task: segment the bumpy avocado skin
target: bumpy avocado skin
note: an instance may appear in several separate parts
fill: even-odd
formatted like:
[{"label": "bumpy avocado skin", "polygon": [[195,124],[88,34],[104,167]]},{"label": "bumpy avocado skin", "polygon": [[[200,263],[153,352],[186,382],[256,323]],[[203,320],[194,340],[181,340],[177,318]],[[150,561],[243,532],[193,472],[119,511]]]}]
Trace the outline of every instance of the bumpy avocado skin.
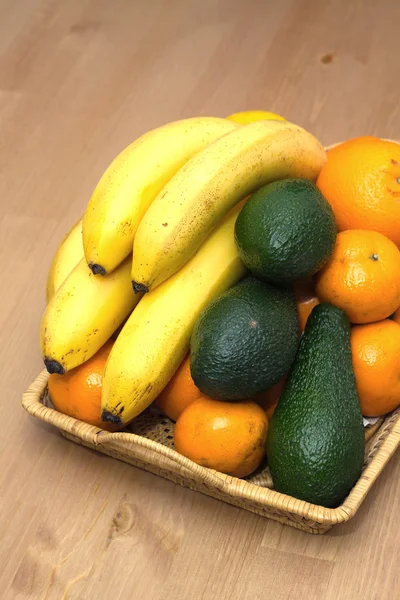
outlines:
[{"label": "bumpy avocado skin", "polygon": [[341,310],[328,304],[320,304],[314,308],[308,320],[287,384],[270,423],[267,442],[268,461],[275,489],[280,492],[315,504],[333,508],[341,504],[361,474],[364,455],[364,429],[352,363],[350,340],[350,325],[346,316]]}]

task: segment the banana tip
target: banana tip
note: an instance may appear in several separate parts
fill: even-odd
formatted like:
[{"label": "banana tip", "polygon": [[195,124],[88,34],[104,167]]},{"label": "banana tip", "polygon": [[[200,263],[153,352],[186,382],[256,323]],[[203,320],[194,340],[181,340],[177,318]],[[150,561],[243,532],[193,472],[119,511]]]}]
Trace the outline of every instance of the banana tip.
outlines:
[{"label": "banana tip", "polygon": [[132,286],[135,293],[135,294],[142,293],[147,293],[149,290],[147,286],[143,284],[138,283],[134,281],[132,281]]},{"label": "banana tip", "polygon": [[105,422],[109,422],[115,425],[119,426],[123,425],[120,417],[106,410],[103,410],[101,416],[101,420]]},{"label": "banana tip", "polygon": [[97,274],[104,276],[106,275],[106,269],[100,265],[95,263],[91,263],[88,265],[94,275],[99,275]]},{"label": "banana tip", "polygon": [[50,374],[54,374],[55,373],[61,375],[65,373],[65,369],[64,368],[58,361],[46,358],[44,361],[45,366],[47,370]]}]

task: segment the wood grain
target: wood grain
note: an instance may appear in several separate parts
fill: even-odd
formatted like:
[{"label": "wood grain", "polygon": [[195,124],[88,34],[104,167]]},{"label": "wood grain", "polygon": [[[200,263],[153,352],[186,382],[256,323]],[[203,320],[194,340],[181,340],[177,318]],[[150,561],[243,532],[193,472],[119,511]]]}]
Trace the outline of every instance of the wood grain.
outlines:
[{"label": "wood grain", "polygon": [[30,419],[20,408],[20,395],[41,368],[38,335],[48,265],[64,231],[79,217],[93,188],[109,161],[131,140],[149,128],[177,118],[196,115],[224,115],[237,110],[266,107],[310,129],[326,144],[360,134],[400,137],[398,42],[400,4],[392,0],[347,2],[343,0],[285,0],[275,3],[258,0],[150,0],[0,0],[0,253],[2,272],[0,327],[1,403],[3,412],[0,440],[0,585],[2,599],[142,599],[146,600],[296,598],[385,600],[398,597],[400,546],[400,457],[397,453],[354,520],[321,537],[312,537],[171,484],[152,475],[77,446],[61,438],[56,431]]}]

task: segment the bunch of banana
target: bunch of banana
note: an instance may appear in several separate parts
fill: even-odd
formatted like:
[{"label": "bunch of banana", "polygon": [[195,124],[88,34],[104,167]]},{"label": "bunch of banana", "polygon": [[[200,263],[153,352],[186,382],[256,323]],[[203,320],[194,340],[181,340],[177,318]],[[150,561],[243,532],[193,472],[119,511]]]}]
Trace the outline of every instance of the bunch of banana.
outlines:
[{"label": "bunch of banana", "polygon": [[41,325],[41,350],[48,371],[62,374],[93,356],[97,351],[128,317],[110,353],[103,381],[102,418],[122,427],[146,408],[165,386],[188,351],[190,336],[199,313],[216,296],[237,282],[245,273],[234,243],[234,224],[240,208],[240,201],[262,185],[274,180],[290,177],[316,178],[326,159],[325,151],[316,139],[302,128],[285,121],[262,121],[242,126],[226,119],[197,118],[174,122],[147,133],[124,150],[110,165],[99,182],[88,204],[83,220],[83,242],[81,233],[82,221],[78,222],[62,243],[53,261],[47,287],[48,304]]},{"label": "bunch of banana", "polygon": [[108,167],[97,186],[88,204],[83,221],[83,242],[82,240],[82,219],[69,232],[57,251],[48,276],[47,291],[48,306],[42,320],[41,333],[41,350],[46,367],[49,372],[63,373],[77,366],[94,355],[126,318],[141,298],[134,295],[131,284],[131,259],[134,234],[141,219],[149,205],[162,188],[187,160],[210,143],[222,135],[240,126],[222,118],[200,117],[173,122],[148,132],[130,145]]}]

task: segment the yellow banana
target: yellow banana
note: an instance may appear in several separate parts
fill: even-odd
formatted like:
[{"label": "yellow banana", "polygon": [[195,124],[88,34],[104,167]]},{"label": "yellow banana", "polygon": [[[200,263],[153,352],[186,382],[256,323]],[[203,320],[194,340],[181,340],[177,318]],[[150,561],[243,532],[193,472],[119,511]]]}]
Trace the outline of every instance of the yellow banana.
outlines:
[{"label": "yellow banana", "polygon": [[153,401],[168,382],[188,351],[191,334],[195,323],[202,309],[214,298],[237,282],[245,273],[245,267],[240,261],[234,241],[234,226],[240,207],[236,207],[204,244],[193,258],[179,272],[153,291],[145,295],[122,329],[114,345],[106,365],[103,381],[102,404],[102,419],[120,425],[125,425],[140,413]]},{"label": "yellow banana", "polygon": [[209,117],[199,117],[173,122],[153,130],[140,137],[119,154],[103,174],[90,199],[84,216],[83,233],[84,250],[87,262],[94,273],[104,275],[112,271],[127,256],[132,252],[133,239],[140,221],[153,200],[174,174],[194,155],[216,139],[228,132],[241,126],[225,119]]},{"label": "yellow banana", "polygon": [[168,183],[153,202],[140,224],[135,237],[132,276],[134,291],[146,291],[152,289],[181,268],[201,245],[211,230],[224,214],[243,197],[269,182],[280,179],[292,177],[315,179],[326,159],[326,153],[321,145],[312,135],[296,125],[285,121],[265,120],[243,126],[226,134],[193,157]]},{"label": "yellow banana", "polygon": [[269,111],[259,110],[251,110],[247,111],[243,111],[231,114],[226,118],[235,122],[243,125],[251,123],[256,121],[273,119],[285,121],[285,118],[275,113]]},{"label": "yellow banana", "polygon": [[48,303],[69,274],[77,264],[84,257],[82,237],[82,219],[80,219],[69,231],[59,246],[55,254],[49,270],[46,289],[46,299]]},{"label": "yellow banana", "polygon": [[110,276],[99,278],[94,276],[83,258],[69,275],[48,304],[42,320],[40,337],[42,354],[47,370],[51,373],[55,372],[61,374],[83,363],[96,353],[109,338],[138,303],[140,296],[135,297],[131,285],[130,277],[131,259],[126,259]]}]

